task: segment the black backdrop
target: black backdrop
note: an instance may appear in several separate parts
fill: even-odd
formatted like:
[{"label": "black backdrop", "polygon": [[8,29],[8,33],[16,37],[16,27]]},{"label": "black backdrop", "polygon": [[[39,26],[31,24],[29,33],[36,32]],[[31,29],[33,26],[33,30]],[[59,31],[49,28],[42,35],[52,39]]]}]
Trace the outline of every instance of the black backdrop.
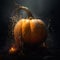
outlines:
[{"label": "black backdrop", "polygon": [[[8,26],[9,18],[10,14],[13,9],[13,8],[15,5],[14,4],[14,0],[0,0],[0,50],[3,46],[4,47],[5,44],[7,40],[8,30]],[[60,50],[60,1],[59,0],[55,0],[53,1],[58,3],[56,4],[54,9],[53,10],[48,12],[48,14],[51,18],[51,15],[53,17],[51,23],[51,25],[55,31],[53,34],[55,35],[53,35],[54,37],[54,48],[59,48]],[[42,15],[44,16],[43,13]],[[44,15],[46,16],[48,15]],[[52,6],[51,5],[51,7],[52,7]],[[47,17],[47,18],[48,18],[49,17]]]}]

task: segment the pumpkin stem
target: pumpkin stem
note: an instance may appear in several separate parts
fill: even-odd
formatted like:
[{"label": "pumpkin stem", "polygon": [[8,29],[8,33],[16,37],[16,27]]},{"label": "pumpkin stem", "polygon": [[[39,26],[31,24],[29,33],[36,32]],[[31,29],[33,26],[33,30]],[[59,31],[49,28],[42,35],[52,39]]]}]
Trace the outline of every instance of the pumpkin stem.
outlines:
[{"label": "pumpkin stem", "polygon": [[30,17],[29,17],[30,20],[34,18]]},{"label": "pumpkin stem", "polygon": [[23,10],[26,11],[27,15],[28,13],[28,19],[30,17],[34,18],[32,14],[27,7],[21,6],[19,6],[16,10],[17,13],[19,10]]}]

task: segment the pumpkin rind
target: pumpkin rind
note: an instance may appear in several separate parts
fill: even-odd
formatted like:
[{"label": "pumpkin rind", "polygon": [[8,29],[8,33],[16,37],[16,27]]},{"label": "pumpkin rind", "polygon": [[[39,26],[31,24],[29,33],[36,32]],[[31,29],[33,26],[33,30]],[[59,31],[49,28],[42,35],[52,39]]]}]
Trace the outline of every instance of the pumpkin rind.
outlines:
[{"label": "pumpkin rind", "polygon": [[20,44],[21,39],[23,42],[32,43],[30,44],[38,43],[42,41],[44,41],[44,40],[47,36],[46,26],[44,22],[42,20],[38,19],[23,19],[19,20],[16,24],[14,28],[14,37],[17,44]]}]

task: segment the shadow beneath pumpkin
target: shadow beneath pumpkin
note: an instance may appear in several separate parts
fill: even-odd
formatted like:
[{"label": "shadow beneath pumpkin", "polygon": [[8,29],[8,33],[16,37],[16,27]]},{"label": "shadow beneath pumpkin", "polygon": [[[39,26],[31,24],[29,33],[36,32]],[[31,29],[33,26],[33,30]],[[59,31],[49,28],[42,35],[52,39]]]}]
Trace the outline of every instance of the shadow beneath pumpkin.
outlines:
[{"label": "shadow beneath pumpkin", "polygon": [[[32,59],[33,58],[33,59],[36,59],[37,58],[37,59],[39,58],[39,59],[42,59],[42,60],[48,60],[49,59],[50,60],[50,59],[53,59],[54,60],[54,59],[58,59],[60,55],[56,55],[57,52],[56,53],[52,53],[50,50],[57,50],[58,51],[58,49],[37,48],[37,47],[34,50],[32,46],[31,49],[30,48],[29,49],[26,49],[27,48],[23,49],[23,53],[20,53],[20,51],[17,51],[16,53],[10,54],[6,51],[2,53],[0,53],[1,58],[0,58],[1,60],[20,60],[21,59],[22,60],[22,59],[26,59],[27,58],[27,59],[30,59],[31,58]],[[59,53],[59,52],[58,52]],[[23,54],[24,53],[24,54]]]}]

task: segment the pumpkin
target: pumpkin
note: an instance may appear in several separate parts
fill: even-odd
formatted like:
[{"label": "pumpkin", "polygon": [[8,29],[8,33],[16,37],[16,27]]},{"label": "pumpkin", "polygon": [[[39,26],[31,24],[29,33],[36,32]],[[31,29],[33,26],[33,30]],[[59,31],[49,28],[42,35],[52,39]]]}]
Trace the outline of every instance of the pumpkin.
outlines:
[{"label": "pumpkin", "polygon": [[28,14],[28,18],[23,18],[19,20],[16,24],[14,28],[14,37],[17,44],[18,45],[19,45],[21,41],[32,44],[39,43],[40,43],[46,39],[47,35],[46,24],[40,19],[35,19],[32,15],[31,13],[26,7],[22,6],[20,7],[19,7],[18,11],[20,9],[25,10]]}]

